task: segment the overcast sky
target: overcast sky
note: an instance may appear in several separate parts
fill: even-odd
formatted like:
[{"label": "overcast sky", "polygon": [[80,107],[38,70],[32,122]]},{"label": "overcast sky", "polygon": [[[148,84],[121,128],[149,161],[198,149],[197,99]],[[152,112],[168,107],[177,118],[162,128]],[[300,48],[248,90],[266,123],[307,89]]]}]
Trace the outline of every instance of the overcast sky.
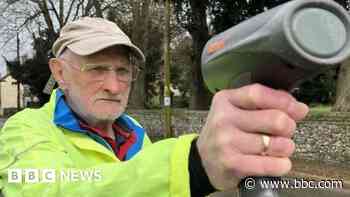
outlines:
[{"label": "overcast sky", "polygon": [[[0,72],[2,77],[6,71],[6,64],[3,57],[9,60],[14,60],[17,55],[16,51],[17,45],[15,32],[9,33],[7,28],[12,28],[16,27],[15,21],[21,24],[20,19],[16,20],[16,15],[14,15],[12,9],[16,9],[21,10],[21,4],[17,3],[15,7],[13,6],[10,8],[6,7],[4,1],[0,0]],[[32,42],[31,35],[24,28],[20,34],[20,56],[31,56],[33,52],[32,47]]]},{"label": "overcast sky", "polygon": [[[17,46],[16,37],[15,35],[6,45],[4,45],[6,40],[5,41],[1,34],[0,37],[0,72],[2,77],[6,72],[6,65],[5,61],[3,57],[4,57],[9,60],[13,60],[15,59],[17,55],[16,50]],[[23,32],[20,36],[20,55],[23,56],[31,56],[33,52],[31,42],[32,42],[29,35]]]}]

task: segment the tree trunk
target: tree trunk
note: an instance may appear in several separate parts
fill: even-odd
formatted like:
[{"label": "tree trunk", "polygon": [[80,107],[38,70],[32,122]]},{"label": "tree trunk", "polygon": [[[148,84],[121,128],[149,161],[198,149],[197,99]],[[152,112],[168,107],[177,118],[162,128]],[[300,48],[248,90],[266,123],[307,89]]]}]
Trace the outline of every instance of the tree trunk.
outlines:
[{"label": "tree trunk", "polygon": [[92,9],[94,5],[93,1],[94,3],[94,0],[88,0],[88,1],[85,8],[83,8],[84,14],[83,12],[83,16],[88,16],[90,12],[91,8]]},{"label": "tree trunk", "polygon": [[[338,75],[337,83],[336,96],[336,101],[332,109],[332,111],[341,112],[350,112],[350,88],[348,84],[349,84],[350,80],[350,67],[349,69],[350,63],[350,59],[349,59],[343,63],[340,67]],[[348,10],[349,8],[349,1],[347,0],[334,0]]]},{"label": "tree trunk", "polygon": [[53,37],[54,36],[54,32],[55,32],[53,24],[48,8],[46,1],[47,0],[42,0],[44,1],[38,1],[37,4],[42,12],[43,12],[44,19],[46,23],[51,36]]},{"label": "tree trunk", "polygon": [[340,66],[340,69],[338,75],[337,86],[336,97],[336,101],[332,109],[332,111],[343,112],[350,112],[350,85],[349,87],[350,79],[350,59],[346,61]]},{"label": "tree trunk", "polygon": [[60,0],[59,3],[59,19],[60,27],[63,27],[64,21],[64,10],[65,6],[64,4],[64,0]]},{"label": "tree trunk", "polygon": [[95,13],[96,17],[104,18],[103,17],[103,13],[101,7],[101,3],[97,0],[95,0],[94,3],[94,7],[96,11],[96,15]]},{"label": "tree trunk", "polygon": [[[148,30],[148,23],[150,4],[150,0],[146,0],[142,1],[138,0],[134,0],[132,3],[133,20],[132,29],[132,33],[131,38],[133,42],[145,52],[147,42],[145,42],[146,37],[144,36]],[[146,98],[145,97],[146,93],[145,88],[145,68],[144,71],[140,72],[138,79],[134,82],[129,101],[129,107],[135,109],[143,109],[145,106],[145,102]]]},{"label": "tree trunk", "polygon": [[193,23],[191,25],[188,29],[191,35],[193,40],[194,56],[192,67],[192,79],[191,90],[192,96],[190,102],[190,109],[201,110],[206,110],[209,108],[212,96],[212,95],[207,88],[204,82],[201,72],[201,58],[202,50],[205,44],[209,38],[209,33],[207,24],[206,19],[206,8],[205,4],[200,0],[191,0],[190,3],[192,11],[192,19]]}]

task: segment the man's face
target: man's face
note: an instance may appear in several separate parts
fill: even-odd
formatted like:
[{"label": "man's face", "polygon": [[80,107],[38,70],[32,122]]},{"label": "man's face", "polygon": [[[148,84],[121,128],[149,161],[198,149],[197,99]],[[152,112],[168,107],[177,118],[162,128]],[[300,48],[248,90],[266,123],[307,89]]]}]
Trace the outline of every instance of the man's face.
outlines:
[{"label": "man's face", "polygon": [[[64,71],[67,79],[65,82],[65,93],[67,101],[73,110],[77,114],[86,121],[99,122],[109,122],[113,121],[117,118],[124,112],[127,105],[131,82],[124,82],[119,80],[117,74],[113,70],[127,69],[131,71],[134,65],[130,65],[128,56],[126,52],[120,48],[111,48],[89,56],[84,57],[78,56],[75,58],[68,58],[72,60],[62,59],[65,67]],[[100,71],[79,70],[80,65],[106,65],[113,69],[110,70]]]}]

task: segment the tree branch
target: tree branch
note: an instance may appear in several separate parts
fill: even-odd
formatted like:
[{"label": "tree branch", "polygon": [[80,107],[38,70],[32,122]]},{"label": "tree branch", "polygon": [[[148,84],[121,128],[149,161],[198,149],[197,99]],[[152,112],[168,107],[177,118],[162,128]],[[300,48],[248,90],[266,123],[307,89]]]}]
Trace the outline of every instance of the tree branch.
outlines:
[{"label": "tree branch", "polygon": [[93,6],[93,0],[88,0],[87,6],[86,7],[84,11],[84,15],[82,16],[87,16]]},{"label": "tree branch", "polygon": [[59,3],[59,19],[60,27],[62,27],[64,22],[64,7],[65,9],[64,4],[64,0],[60,0]]},{"label": "tree branch", "polygon": [[44,0],[40,2],[36,0],[34,1],[36,1],[44,16],[45,21],[48,27],[49,32],[55,33],[52,20],[49,13],[48,7],[46,1],[47,0]]},{"label": "tree branch", "polygon": [[41,16],[39,15],[43,13],[40,11],[37,12],[27,18],[26,19],[19,27],[18,29],[21,29],[30,22],[39,16]]},{"label": "tree branch", "polygon": [[[74,17],[73,15],[73,20],[74,20],[78,17],[79,13],[80,6],[81,6],[83,11],[84,4],[83,6],[84,1],[79,1],[79,3],[78,3],[76,11]],[[67,20],[66,21],[67,23]]]},{"label": "tree branch", "polygon": [[97,0],[94,1],[94,5],[96,12],[96,16],[99,17],[103,18],[103,14],[101,9],[101,5],[99,1]]},{"label": "tree branch", "polygon": [[48,0],[50,4],[50,6],[51,6],[54,13],[57,18],[57,19],[60,23],[60,17],[58,13],[56,8],[55,7],[54,2],[53,4],[52,0]]},{"label": "tree branch", "polygon": [[[66,24],[69,18],[69,17],[71,14],[74,3],[75,5],[76,0],[72,0],[70,5],[66,16],[63,22],[63,25]],[[80,5],[79,3],[76,9],[79,10],[79,5]]]}]

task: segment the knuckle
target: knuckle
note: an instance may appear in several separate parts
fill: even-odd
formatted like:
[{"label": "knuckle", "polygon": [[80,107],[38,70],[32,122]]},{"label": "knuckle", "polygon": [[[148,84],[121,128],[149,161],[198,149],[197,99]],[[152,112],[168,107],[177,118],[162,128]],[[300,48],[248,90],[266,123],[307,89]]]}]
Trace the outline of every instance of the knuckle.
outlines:
[{"label": "knuckle", "polygon": [[221,141],[220,151],[218,151],[218,159],[225,170],[226,171],[232,171],[236,169],[237,169],[238,166],[236,165],[239,165],[239,161],[240,155],[236,152],[232,146],[232,140],[228,139],[227,137],[223,137],[223,138]]},{"label": "knuckle", "polygon": [[288,173],[291,169],[292,167],[292,163],[290,159],[288,158],[284,159],[286,160],[281,164],[281,175]]},{"label": "knuckle", "polygon": [[288,134],[292,132],[293,122],[289,117],[289,116],[282,112],[278,111],[277,111],[273,114],[275,114],[274,121],[275,122],[274,127],[275,131],[279,133],[286,133]]},{"label": "knuckle", "polygon": [[282,95],[279,99],[281,107],[287,111],[288,111],[289,107],[295,102],[292,98],[288,96]]},{"label": "knuckle", "polygon": [[292,135],[294,133],[297,127],[297,125],[295,121],[290,119],[290,130],[289,130],[291,133]]},{"label": "knuckle", "polygon": [[214,122],[215,128],[222,128],[226,127],[226,126],[228,123],[227,117],[223,114],[217,114],[213,122]]},{"label": "knuckle", "polygon": [[224,155],[222,159],[222,163],[223,167],[225,170],[226,171],[228,171],[233,172],[237,170],[237,162],[240,162],[237,160],[237,156],[235,157],[230,156],[232,155]]},{"label": "knuckle", "polygon": [[223,99],[227,94],[226,91],[228,90],[220,90],[219,92],[215,93],[215,95],[213,97],[213,103],[217,102]]},{"label": "knuckle", "polygon": [[288,157],[292,155],[294,152],[296,148],[296,146],[293,140],[290,140],[290,152],[287,153],[287,155]]},{"label": "knuckle", "polygon": [[[290,139],[283,139],[280,143],[275,144],[272,148],[274,150],[271,150],[277,154],[276,156],[285,157],[290,157],[293,153],[295,150],[295,143]],[[284,143],[282,144],[281,142],[282,142]]]},{"label": "knuckle", "polygon": [[256,84],[258,83],[251,85],[248,90],[248,99],[250,103],[252,103],[256,104],[260,101],[263,94],[264,88],[261,84]]},{"label": "knuckle", "polygon": [[[219,149],[221,154],[219,155],[224,155],[226,156],[231,154],[232,152],[231,146],[232,142],[232,141],[233,140],[224,133],[215,132],[220,134],[217,134],[217,141],[218,149]],[[225,129],[224,131],[226,131]]]},{"label": "knuckle", "polygon": [[251,85],[252,88],[258,90],[260,90],[264,88],[264,86],[258,83],[255,83]]},{"label": "knuckle", "polygon": [[222,162],[222,166],[224,171],[228,172],[229,170],[229,172],[234,171],[234,168],[233,168],[231,163],[226,159],[223,159]]}]

